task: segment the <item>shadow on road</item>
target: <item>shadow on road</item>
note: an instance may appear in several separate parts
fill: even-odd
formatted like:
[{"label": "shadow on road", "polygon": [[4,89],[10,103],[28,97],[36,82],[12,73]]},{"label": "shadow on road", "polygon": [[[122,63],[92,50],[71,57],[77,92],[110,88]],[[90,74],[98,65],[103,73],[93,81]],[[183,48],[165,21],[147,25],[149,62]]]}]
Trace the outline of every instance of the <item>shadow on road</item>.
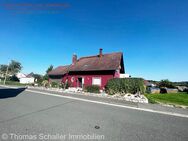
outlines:
[{"label": "shadow on road", "polygon": [[19,88],[15,89],[7,88],[1,88],[0,91],[0,99],[6,98],[15,97],[20,94],[20,93],[26,89],[27,88]]}]

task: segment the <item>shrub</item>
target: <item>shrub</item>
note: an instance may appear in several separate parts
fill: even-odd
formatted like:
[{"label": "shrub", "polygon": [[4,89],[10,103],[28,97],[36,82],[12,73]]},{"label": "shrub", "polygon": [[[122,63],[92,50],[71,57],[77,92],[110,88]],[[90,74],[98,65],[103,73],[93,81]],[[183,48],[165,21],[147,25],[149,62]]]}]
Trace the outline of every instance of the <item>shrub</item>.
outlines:
[{"label": "shrub", "polygon": [[145,93],[150,94],[151,94],[151,86],[147,86],[145,92]]},{"label": "shrub", "polygon": [[145,93],[144,80],[141,78],[117,78],[109,80],[106,86],[106,91],[107,93],[112,95],[118,93],[122,94],[129,93],[136,94],[134,93],[141,92],[139,93],[143,94]]},{"label": "shrub", "polygon": [[60,87],[59,86],[59,83],[55,82],[51,82],[51,87],[56,88]]},{"label": "shrub", "polygon": [[15,75],[12,76],[7,79],[10,81],[19,82],[19,80],[17,76]]},{"label": "shrub", "polygon": [[43,76],[39,74],[34,74],[33,77],[35,78],[35,82],[39,85],[41,86],[43,81]]},{"label": "shrub", "polygon": [[93,93],[100,93],[100,87],[96,85],[90,85],[92,86],[87,86],[85,87],[85,91]]},{"label": "shrub", "polygon": [[49,84],[48,80],[44,80],[42,83],[42,84],[44,87],[48,87],[49,85]]},{"label": "shrub", "polygon": [[59,87],[64,89],[68,89],[71,85],[68,81],[63,82],[59,83]]},{"label": "shrub", "polygon": [[160,88],[164,87],[171,88],[175,88],[175,85],[167,79],[165,80],[161,80],[158,85]]},{"label": "shrub", "polygon": [[167,93],[167,89],[165,88],[160,88],[160,93],[164,93],[162,94]]},{"label": "shrub", "polygon": [[67,80],[64,85],[65,89],[68,89],[70,86],[70,84]]},{"label": "shrub", "polygon": [[60,83],[59,84],[59,88],[63,88],[64,89],[65,88],[65,84],[62,82]]}]

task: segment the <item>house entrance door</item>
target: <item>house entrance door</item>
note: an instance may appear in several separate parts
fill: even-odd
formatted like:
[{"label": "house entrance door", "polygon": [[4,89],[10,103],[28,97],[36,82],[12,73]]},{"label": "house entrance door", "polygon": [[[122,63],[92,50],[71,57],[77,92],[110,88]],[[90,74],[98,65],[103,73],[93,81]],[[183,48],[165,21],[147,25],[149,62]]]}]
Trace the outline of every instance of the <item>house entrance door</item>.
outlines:
[{"label": "house entrance door", "polygon": [[83,79],[84,78],[80,77],[78,79],[78,87],[82,88],[83,86]]}]

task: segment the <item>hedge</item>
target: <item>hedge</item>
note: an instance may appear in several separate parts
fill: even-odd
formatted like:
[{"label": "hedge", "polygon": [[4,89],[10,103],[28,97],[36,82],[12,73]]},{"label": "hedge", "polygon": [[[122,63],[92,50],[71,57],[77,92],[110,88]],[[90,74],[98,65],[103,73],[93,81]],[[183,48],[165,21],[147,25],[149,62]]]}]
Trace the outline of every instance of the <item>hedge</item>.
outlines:
[{"label": "hedge", "polygon": [[116,78],[109,80],[106,86],[106,89],[105,89],[107,93],[112,95],[117,93],[124,94],[129,93],[134,94],[138,92],[141,92],[139,93],[143,94],[145,93],[144,80],[141,78]]},{"label": "hedge", "polygon": [[84,88],[86,92],[95,93],[100,93],[100,87],[96,85],[92,85],[90,86],[85,86],[85,88]]}]

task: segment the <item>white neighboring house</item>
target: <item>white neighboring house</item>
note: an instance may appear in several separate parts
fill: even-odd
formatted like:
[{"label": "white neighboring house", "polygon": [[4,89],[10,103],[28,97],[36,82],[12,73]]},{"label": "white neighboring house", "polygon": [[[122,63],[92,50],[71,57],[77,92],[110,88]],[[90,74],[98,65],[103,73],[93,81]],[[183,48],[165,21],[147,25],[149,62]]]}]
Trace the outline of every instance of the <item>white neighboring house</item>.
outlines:
[{"label": "white neighboring house", "polygon": [[21,84],[31,84],[35,82],[35,78],[31,75],[33,73],[31,73],[27,75],[22,73],[18,73],[16,76],[17,76]]}]

